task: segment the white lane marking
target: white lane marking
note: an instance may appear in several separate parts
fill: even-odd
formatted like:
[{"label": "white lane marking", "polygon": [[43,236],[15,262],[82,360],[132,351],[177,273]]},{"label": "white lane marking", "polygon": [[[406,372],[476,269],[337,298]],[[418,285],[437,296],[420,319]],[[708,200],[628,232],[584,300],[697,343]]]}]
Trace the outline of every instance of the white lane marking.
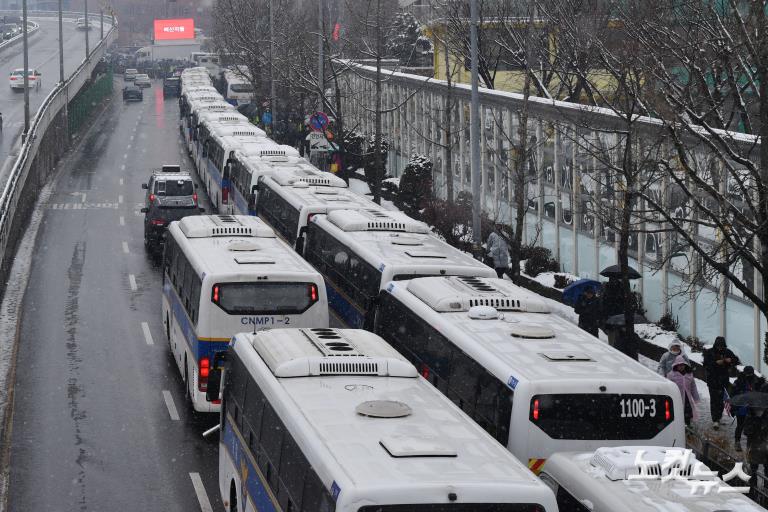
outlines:
[{"label": "white lane marking", "polygon": [[121,166],[121,171],[125,171],[126,166],[127,165],[123,164]]},{"label": "white lane marking", "polygon": [[122,244],[122,248],[124,253],[128,254],[130,252],[129,249],[128,245],[126,241],[123,241]]},{"label": "white lane marking", "polygon": [[128,154],[126,154],[128,153],[124,154],[123,158],[126,159],[128,158]]},{"label": "white lane marking", "polygon": [[119,179],[119,183],[121,186],[124,185],[124,180],[125,179],[121,178]]},{"label": "white lane marking", "polygon": [[124,216],[120,216],[119,218],[119,222],[121,226],[125,226],[125,220]]},{"label": "white lane marking", "polygon": [[146,344],[149,345],[154,345],[154,343],[150,329],[147,322],[142,322],[141,325]]},{"label": "white lane marking", "polygon": [[81,198],[81,203],[85,203],[86,199],[86,193],[82,193]]},{"label": "white lane marking", "polygon": [[172,397],[171,392],[167,390],[163,390],[162,392],[170,417],[172,421],[179,421],[180,419],[178,412]]},{"label": "white lane marking", "polygon": [[131,274],[129,274],[129,283],[132,291],[137,291],[137,284],[136,280],[135,275]]},{"label": "white lane marking", "polygon": [[119,195],[118,198],[118,203],[123,203],[123,195]]},{"label": "white lane marking", "polygon": [[131,135],[130,140],[133,141],[135,137],[135,135]]},{"label": "white lane marking", "polygon": [[189,474],[193,484],[200,506],[202,512],[213,512],[212,505],[211,507],[210,501],[206,492],[201,478],[199,473],[194,472],[189,473]]}]

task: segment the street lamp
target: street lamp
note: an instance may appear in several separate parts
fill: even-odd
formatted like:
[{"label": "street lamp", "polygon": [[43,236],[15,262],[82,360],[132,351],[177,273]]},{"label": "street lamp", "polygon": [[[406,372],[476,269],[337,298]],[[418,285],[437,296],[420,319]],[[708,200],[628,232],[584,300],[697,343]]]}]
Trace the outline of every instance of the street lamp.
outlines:
[{"label": "street lamp", "polygon": [[473,255],[479,260],[482,240],[480,216],[481,202],[481,183],[480,132],[481,128],[479,102],[478,51],[478,11],[477,0],[470,0],[471,22],[470,30],[471,48],[471,110],[470,114],[471,162],[471,186],[473,198],[472,205],[472,245]]}]

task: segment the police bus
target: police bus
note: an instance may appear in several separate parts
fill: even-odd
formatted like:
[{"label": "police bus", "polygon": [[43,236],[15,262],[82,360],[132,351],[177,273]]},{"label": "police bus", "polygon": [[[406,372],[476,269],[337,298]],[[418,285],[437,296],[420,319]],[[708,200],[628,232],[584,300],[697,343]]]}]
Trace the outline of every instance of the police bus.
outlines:
[{"label": "police bus", "polygon": [[303,256],[324,276],[333,313],[347,326],[356,328],[371,327],[372,314],[381,288],[391,281],[430,275],[497,276],[494,270],[433,236],[426,224],[415,220],[400,212],[379,209],[337,210],[313,217],[308,224]]},{"label": "police bus", "polygon": [[201,178],[207,189],[211,201],[221,213],[235,213],[234,206],[234,201],[230,200],[232,189],[232,179],[231,175],[233,159],[237,150],[243,157],[256,156],[261,156],[269,154],[279,155],[300,156],[295,148],[285,145],[280,145],[269,139],[237,134],[236,135],[222,136],[215,133],[204,142],[203,155],[198,170]]},{"label": "police bus", "polygon": [[194,154],[195,140],[195,131],[202,119],[207,116],[213,113],[218,115],[225,114],[231,114],[235,112],[234,107],[220,99],[203,101],[195,100],[190,102],[190,107],[189,114],[182,118],[182,129],[187,148],[190,154]]},{"label": "police bus", "polygon": [[373,328],[417,367],[422,374],[534,471],[540,470],[548,456],[555,452],[593,449],[604,447],[630,444],[685,447],[683,405],[676,385],[549,311],[542,298],[503,279],[466,277],[427,277],[388,283],[380,297]]},{"label": "police bus", "polygon": [[192,216],[170,224],[164,253],[162,314],[166,335],[195,411],[216,411],[218,405],[207,402],[205,396],[212,357],[216,351],[225,350],[230,337],[238,332],[270,328],[295,327],[322,327],[328,325],[328,312],[325,288],[320,275],[280,239],[259,218],[236,216]]},{"label": "police bus", "polygon": [[212,397],[222,396],[219,454],[219,488],[226,511],[361,512],[552,512],[557,510],[552,492],[523,465],[417,374],[416,369],[377,336],[365,331],[325,329],[288,329],[236,334],[231,343],[224,370],[222,394],[211,388]]},{"label": "police bus", "polygon": [[247,105],[253,100],[254,90],[253,84],[240,73],[228,69],[224,71],[224,97],[226,101],[236,106]]},{"label": "police bus", "polygon": [[200,116],[199,121],[193,141],[192,153],[196,168],[201,169],[203,162],[203,153],[204,143],[215,134],[221,136],[247,136],[256,139],[262,139],[271,143],[273,142],[268,139],[265,132],[252,124],[241,114],[237,112],[231,112],[222,114],[214,113],[210,113],[204,116]]},{"label": "police bus", "polygon": [[258,199],[256,203],[256,214],[268,223],[286,242],[295,247],[299,253],[303,253],[304,237],[308,223],[313,216],[336,210],[379,209],[380,207],[370,199],[347,188],[343,180],[330,173],[320,171],[316,174],[306,175],[298,177],[293,173],[278,173],[262,177],[258,185]]}]

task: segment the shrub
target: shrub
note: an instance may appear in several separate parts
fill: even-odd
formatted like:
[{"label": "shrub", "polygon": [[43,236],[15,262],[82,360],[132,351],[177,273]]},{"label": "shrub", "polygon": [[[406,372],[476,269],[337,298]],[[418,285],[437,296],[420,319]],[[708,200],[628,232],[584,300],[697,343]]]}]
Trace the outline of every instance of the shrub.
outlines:
[{"label": "shrub", "polygon": [[681,339],[682,341],[690,347],[691,351],[695,353],[699,353],[703,352],[705,348],[704,343],[697,337],[693,336],[689,336]]},{"label": "shrub", "polygon": [[[434,198],[428,200],[424,206],[423,211],[417,212],[414,216],[433,227],[434,231],[450,245],[466,252],[471,252],[472,246],[472,197],[470,193],[462,191],[458,195],[454,203]],[[485,214],[481,218],[481,227],[483,234],[491,233],[493,223]]]},{"label": "shrub", "polygon": [[677,317],[672,316],[672,314],[667,311],[656,323],[657,326],[667,331],[677,332],[679,328],[679,322]]},{"label": "shrub", "polygon": [[573,281],[569,276],[561,274],[556,274],[554,277],[554,287],[558,289],[563,289],[573,282]]},{"label": "shrub", "polygon": [[553,257],[551,252],[549,249],[542,247],[533,247],[528,250],[525,265],[525,273],[533,278],[543,272],[558,272],[560,268],[559,262]]},{"label": "shrub", "polygon": [[394,204],[411,216],[417,214],[432,198],[432,173],[433,165],[429,158],[423,155],[419,155],[413,154],[410,159],[404,170],[399,183],[397,197]]}]

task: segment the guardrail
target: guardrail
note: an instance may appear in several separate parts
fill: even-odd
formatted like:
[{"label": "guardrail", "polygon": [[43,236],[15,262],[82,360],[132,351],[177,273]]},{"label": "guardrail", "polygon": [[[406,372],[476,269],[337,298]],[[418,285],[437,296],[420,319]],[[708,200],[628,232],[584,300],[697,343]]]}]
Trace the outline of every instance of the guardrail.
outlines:
[{"label": "guardrail", "polygon": [[90,78],[95,67],[109,46],[117,38],[117,23],[115,23],[93,49],[90,55],[64,83],[60,83],[46,97],[34,116],[27,135],[0,195],[0,278],[4,290],[8,274],[18,242],[21,237],[40,190],[59,157],[66,151],[68,144],[60,139],[67,139],[66,116],[66,108],[69,102]]},{"label": "guardrail", "polygon": [[[23,32],[12,38],[3,41],[0,45],[0,51],[15,45],[23,41]],[[28,27],[27,34],[28,38],[37,33],[39,29],[39,25],[36,23],[28,20]]]}]

